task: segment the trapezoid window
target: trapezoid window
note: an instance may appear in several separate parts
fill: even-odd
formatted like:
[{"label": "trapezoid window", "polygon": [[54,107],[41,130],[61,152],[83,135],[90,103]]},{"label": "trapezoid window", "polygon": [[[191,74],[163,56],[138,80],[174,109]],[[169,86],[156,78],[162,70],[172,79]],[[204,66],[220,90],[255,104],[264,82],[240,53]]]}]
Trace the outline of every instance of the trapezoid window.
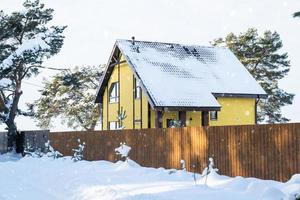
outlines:
[{"label": "trapezoid window", "polygon": [[117,82],[115,82],[111,84],[109,91],[109,102],[111,103],[115,103],[119,101],[119,83]]}]

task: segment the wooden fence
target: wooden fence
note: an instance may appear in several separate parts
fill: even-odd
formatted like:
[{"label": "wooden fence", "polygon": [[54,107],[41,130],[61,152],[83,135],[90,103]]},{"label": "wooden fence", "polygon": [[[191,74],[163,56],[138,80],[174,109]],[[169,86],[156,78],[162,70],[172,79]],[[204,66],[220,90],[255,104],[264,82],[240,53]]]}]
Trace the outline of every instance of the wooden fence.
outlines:
[{"label": "wooden fence", "polygon": [[86,143],[86,148],[84,154],[85,160],[103,160],[116,161],[117,157],[115,154],[114,149],[119,146],[120,142],[126,142],[132,149],[129,157],[143,166],[152,167],[160,167],[180,169],[180,160],[183,159],[186,163],[187,170],[201,172],[206,167],[209,157],[213,157],[216,165],[222,175],[234,176],[255,177],[265,179],[270,179],[282,181],[287,181],[294,173],[300,173],[300,123],[294,124],[290,124],[266,125],[220,126],[222,127],[196,127],[157,129],[130,130],[81,132],[54,132],[50,133],[49,137],[54,148],[58,150],[65,155],[72,155],[72,149],[78,146],[77,138],[79,138]]}]

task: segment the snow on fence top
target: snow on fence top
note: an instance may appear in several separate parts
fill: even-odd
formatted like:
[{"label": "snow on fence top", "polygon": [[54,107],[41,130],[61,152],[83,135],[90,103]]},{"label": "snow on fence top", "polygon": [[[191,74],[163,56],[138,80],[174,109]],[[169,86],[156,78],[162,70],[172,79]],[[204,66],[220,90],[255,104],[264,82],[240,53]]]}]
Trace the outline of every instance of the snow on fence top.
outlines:
[{"label": "snow on fence top", "polygon": [[229,94],[261,95],[265,97],[266,93],[229,49],[217,47],[209,47],[153,42],[135,41],[134,43],[130,40],[117,40],[116,44],[119,48],[129,64],[134,70],[140,78],[143,84],[151,98],[155,106],[170,107],[174,106],[179,107],[220,107],[213,94]]}]

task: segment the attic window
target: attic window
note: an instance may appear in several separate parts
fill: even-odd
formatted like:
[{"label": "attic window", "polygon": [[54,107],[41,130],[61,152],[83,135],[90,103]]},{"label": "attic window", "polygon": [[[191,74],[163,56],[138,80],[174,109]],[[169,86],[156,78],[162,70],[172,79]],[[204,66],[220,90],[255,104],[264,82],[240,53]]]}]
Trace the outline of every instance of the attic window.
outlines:
[{"label": "attic window", "polygon": [[111,103],[115,103],[119,101],[119,83],[117,82],[115,82],[111,84],[109,91],[109,102]]}]

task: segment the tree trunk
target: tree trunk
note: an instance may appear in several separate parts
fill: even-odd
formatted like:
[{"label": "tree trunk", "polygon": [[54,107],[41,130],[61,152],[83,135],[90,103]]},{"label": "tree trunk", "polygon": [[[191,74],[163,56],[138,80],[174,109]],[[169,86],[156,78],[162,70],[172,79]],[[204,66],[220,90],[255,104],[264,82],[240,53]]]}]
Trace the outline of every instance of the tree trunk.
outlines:
[{"label": "tree trunk", "polygon": [[12,104],[11,106],[8,121],[7,119],[6,124],[8,128],[8,150],[10,151],[16,148],[16,142],[17,128],[15,123],[15,119],[17,112],[18,108],[18,104],[22,93],[21,88],[21,82],[17,83]]},{"label": "tree trunk", "polygon": [[7,123],[8,129],[8,135],[6,136],[8,136],[7,140],[8,138],[7,142],[8,141],[7,143],[8,151],[11,151],[16,148],[16,138],[17,130],[15,125],[14,122],[9,122]]}]

